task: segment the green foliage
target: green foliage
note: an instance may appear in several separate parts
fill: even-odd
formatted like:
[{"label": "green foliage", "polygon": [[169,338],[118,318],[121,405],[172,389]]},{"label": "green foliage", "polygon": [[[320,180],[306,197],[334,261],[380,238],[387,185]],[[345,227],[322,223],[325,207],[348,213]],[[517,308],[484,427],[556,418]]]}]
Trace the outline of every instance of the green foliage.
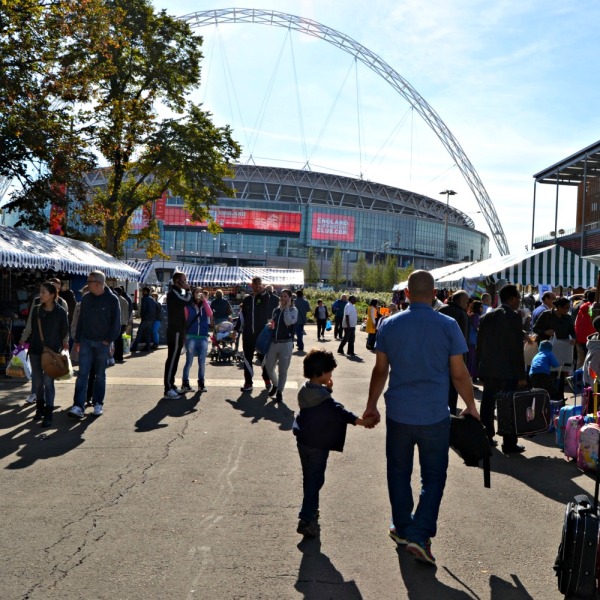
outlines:
[{"label": "green foliage", "polygon": [[[304,288],[304,297],[309,302],[312,312],[316,306],[318,299],[322,299],[327,308],[331,313],[331,306],[336,299],[340,298],[342,294],[355,295],[357,299],[356,307],[360,322],[366,314],[368,306],[372,298],[378,298],[381,305],[386,306],[392,301],[392,293],[379,291],[377,292],[363,292],[357,293],[350,291],[341,290],[336,292],[332,291],[324,291],[317,288]],[[309,312],[309,321],[311,322],[315,319]]]},{"label": "green foliage", "polygon": [[368,268],[364,252],[360,252],[358,256],[357,261],[354,268],[353,275],[353,280],[357,287],[364,288],[366,283],[367,278],[367,274]]},{"label": "green foliage", "polygon": [[[22,179],[23,193],[11,199],[8,209],[23,211],[27,224],[43,228],[43,209],[51,200],[66,208],[64,184],[78,201],[74,214],[65,214],[63,229],[68,232],[72,222],[101,228],[100,245],[110,254],[119,254],[122,243],[129,235],[129,223],[134,210],[145,206],[150,223],[137,239],[151,255],[157,253],[158,231],[149,208],[167,189],[182,197],[193,220],[209,219],[208,209],[222,195],[234,195],[221,181],[229,173],[229,165],[241,153],[228,128],[214,127],[210,114],[190,104],[186,97],[200,83],[201,38],[194,35],[187,23],[154,10],[150,0],[93,0],[67,1],[40,6],[31,0],[13,0],[22,9],[32,8],[38,36],[25,46],[26,58],[39,69],[29,78],[24,68],[11,70],[13,89],[25,84],[26,97],[41,97],[38,101],[3,103],[8,112],[0,117],[0,141],[20,139],[15,127],[11,130],[6,123],[27,123],[28,138],[0,166],[0,174],[18,174],[18,165],[39,163],[38,173]],[[0,10],[0,27],[8,23],[15,32],[9,43],[0,42],[0,58],[10,57],[10,51],[18,51],[18,40],[32,29],[18,10]],[[87,190],[80,185],[98,157],[108,184],[102,189]],[[161,105],[172,113],[168,118],[159,118],[157,110]],[[218,225],[211,222],[211,230],[218,231]],[[43,75],[52,74],[46,82]],[[62,188],[50,184],[63,184]]]},{"label": "green foliage", "polygon": [[397,278],[398,276],[397,260],[395,256],[388,255],[383,269],[383,289],[387,289],[391,290],[395,284],[399,282]]},{"label": "green foliage", "polygon": [[308,249],[307,265],[305,275],[305,280],[309,285],[313,285],[318,282],[320,277],[319,270],[313,248],[312,247]]},{"label": "green foliage", "polygon": [[339,247],[340,246],[336,246],[332,258],[330,273],[329,282],[336,290],[345,280],[343,269],[343,264],[341,251]]}]

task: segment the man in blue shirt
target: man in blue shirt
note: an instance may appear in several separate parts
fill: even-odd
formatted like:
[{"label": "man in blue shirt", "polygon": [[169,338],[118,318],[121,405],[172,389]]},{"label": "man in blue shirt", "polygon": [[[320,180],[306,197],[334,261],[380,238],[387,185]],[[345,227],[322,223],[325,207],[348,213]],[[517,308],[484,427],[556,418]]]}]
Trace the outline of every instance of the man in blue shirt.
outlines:
[{"label": "man in blue shirt", "polygon": [[[386,448],[388,488],[392,511],[392,523],[390,535],[398,545],[405,546],[418,560],[430,564],[436,564],[431,551],[431,538],[436,535],[438,513],[445,485],[448,462],[450,420],[448,396],[450,378],[467,407],[462,412],[478,419],[471,380],[463,359],[467,346],[463,335],[455,320],[432,309],[431,304],[434,297],[434,280],[427,271],[415,271],[409,276],[407,294],[410,301],[409,309],[389,317],[382,322],[377,334],[376,361],[371,378],[367,405],[363,418],[374,417],[378,423],[380,419],[377,403],[389,377],[389,383],[384,395],[386,406]],[[411,481],[415,444],[418,448],[422,485],[417,508],[413,515],[413,499]]]}]

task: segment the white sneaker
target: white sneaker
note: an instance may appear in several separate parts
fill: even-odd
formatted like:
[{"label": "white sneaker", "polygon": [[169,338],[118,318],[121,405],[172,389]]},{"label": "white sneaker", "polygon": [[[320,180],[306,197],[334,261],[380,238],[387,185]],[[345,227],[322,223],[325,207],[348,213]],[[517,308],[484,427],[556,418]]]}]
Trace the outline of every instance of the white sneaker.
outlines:
[{"label": "white sneaker", "polygon": [[164,395],[164,399],[176,399],[180,398],[180,394],[174,389],[171,389]]},{"label": "white sneaker", "polygon": [[33,393],[26,399],[26,402],[30,404],[35,404],[36,402],[36,395],[37,394]]},{"label": "white sneaker", "polygon": [[73,418],[80,419],[84,417],[84,410],[78,406],[77,405],[73,405],[68,411],[68,416]]},{"label": "white sneaker", "polygon": [[98,403],[96,404],[94,404],[93,412],[93,416],[97,417],[102,415],[103,413],[103,405]]}]

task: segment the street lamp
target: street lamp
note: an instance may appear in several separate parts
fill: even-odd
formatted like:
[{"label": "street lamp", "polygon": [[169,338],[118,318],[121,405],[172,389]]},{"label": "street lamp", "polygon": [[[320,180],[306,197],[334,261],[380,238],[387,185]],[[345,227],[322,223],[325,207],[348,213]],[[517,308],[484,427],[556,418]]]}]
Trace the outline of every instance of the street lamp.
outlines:
[{"label": "street lamp", "polygon": [[452,190],[447,189],[440,192],[440,195],[447,195],[447,201],[445,215],[444,241],[444,265],[448,265],[448,223],[449,201],[449,197],[452,195],[456,195],[456,192]]},{"label": "street lamp", "polygon": [[187,218],[185,218],[184,223],[184,228],[183,247],[183,251],[182,255],[183,265],[185,265],[186,257],[186,248],[187,228],[187,223],[192,221]]},{"label": "street lamp", "polygon": [[349,257],[350,251],[348,250],[346,250],[346,285],[348,288],[350,283],[349,276]]},{"label": "street lamp", "polygon": [[266,250],[264,250],[265,260],[265,267],[267,266],[268,256],[268,251]]}]

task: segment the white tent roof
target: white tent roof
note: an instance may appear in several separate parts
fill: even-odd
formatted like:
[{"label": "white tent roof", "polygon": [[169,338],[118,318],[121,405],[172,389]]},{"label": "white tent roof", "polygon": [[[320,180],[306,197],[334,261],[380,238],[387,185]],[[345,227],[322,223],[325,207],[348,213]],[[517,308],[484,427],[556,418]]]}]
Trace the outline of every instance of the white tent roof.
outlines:
[{"label": "white tent roof", "polygon": [[[433,269],[429,270],[430,274],[434,277],[434,280],[451,274],[466,268],[474,263],[471,261],[467,262],[459,263],[447,265]],[[404,290],[408,285],[408,281],[404,281],[397,284],[393,287],[393,291]]]},{"label": "white tent roof", "polygon": [[108,278],[137,281],[140,273],[117,259],[86,242],[76,240],[60,236],[30,230],[0,225],[0,267],[15,269],[38,269],[42,271],[51,270],[58,272],[81,275],[86,275],[93,270],[102,270]]},{"label": "white tent roof", "polygon": [[192,284],[213,287],[249,284],[254,276],[260,276],[264,285],[300,287],[304,286],[304,271],[299,269],[254,268],[242,267],[201,266],[184,265],[180,270],[186,273],[188,281]]},{"label": "white tent roof", "polygon": [[450,289],[464,288],[466,284],[489,279],[503,279],[516,284],[536,286],[542,284],[548,284],[554,287],[581,287],[586,288],[595,286],[598,268],[591,262],[582,258],[568,250],[557,245],[517,254],[498,257],[478,262],[458,272],[436,279],[436,287]]}]

